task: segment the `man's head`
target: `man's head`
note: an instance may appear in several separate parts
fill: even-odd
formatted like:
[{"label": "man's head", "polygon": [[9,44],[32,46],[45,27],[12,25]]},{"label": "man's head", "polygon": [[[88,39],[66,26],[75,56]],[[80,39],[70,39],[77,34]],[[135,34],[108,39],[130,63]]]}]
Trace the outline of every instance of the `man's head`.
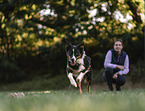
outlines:
[{"label": "man's head", "polygon": [[123,44],[122,39],[116,39],[114,42],[114,48],[119,54],[123,48]]}]

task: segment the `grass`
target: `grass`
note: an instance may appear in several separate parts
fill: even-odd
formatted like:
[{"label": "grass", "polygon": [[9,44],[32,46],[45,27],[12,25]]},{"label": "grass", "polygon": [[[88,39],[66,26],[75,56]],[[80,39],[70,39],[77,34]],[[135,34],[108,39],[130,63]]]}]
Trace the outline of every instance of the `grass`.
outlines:
[{"label": "grass", "polygon": [[9,92],[3,91],[5,92],[0,92],[0,111],[145,111],[145,104],[144,106],[145,100],[145,89],[128,89],[124,90],[120,91],[122,92],[117,92],[115,91],[111,92],[104,90],[93,90],[91,94],[89,95],[85,90],[81,96],[78,91],[79,90],[53,90],[46,92],[42,91],[24,92],[25,96],[24,98],[14,98],[8,97]]}]

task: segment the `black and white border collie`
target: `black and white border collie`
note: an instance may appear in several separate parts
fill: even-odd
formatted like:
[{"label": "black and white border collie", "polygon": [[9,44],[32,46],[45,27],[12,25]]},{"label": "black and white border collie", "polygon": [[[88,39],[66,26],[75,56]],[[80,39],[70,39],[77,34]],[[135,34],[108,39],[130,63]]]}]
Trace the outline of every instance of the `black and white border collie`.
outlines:
[{"label": "black and white border collie", "polygon": [[67,75],[69,79],[71,84],[75,87],[78,87],[79,89],[80,94],[82,94],[81,83],[82,79],[84,78],[85,80],[88,84],[88,93],[90,93],[90,86],[92,81],[91,77],[92,73],[91,66],[91,58],[86,55],[84,49],[84,43],[76,45],[73,45],[67,42],[66,43],[66,48],[65,46],[66,51],[67,61],[67,70],[66,68]]}]

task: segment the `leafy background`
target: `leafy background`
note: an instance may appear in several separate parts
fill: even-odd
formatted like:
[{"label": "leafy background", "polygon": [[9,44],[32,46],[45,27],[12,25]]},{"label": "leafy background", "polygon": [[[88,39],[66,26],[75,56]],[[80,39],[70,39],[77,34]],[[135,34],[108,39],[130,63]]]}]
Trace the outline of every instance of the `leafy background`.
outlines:
[{"label": "leafy background", "polygon": [[144,66],[144,57],[145,53],[144,46],[144,0],[76,0],[10,0],[0,0],[0,84],[18,83],[19,82],[30,81],[41,80],[45,81],[45,79],[48,81],[54,80],[58,78],[58,81],[64,82],[64,78],[66,78],[66,74],[65,70],[66,66],[65,41],[66,40],[73,44],[77,44],[83,42],[85,43],[85,48],[87,55],[92,58],[93,78],[95,83],[101,83],[102,81],[103,64],[106,53],[113,45],[113,40],[119,38],[123,39],[124,45],[124,50],[128,53],[130,62],[130,71],[127,77],[133,84],[145,81]]}]

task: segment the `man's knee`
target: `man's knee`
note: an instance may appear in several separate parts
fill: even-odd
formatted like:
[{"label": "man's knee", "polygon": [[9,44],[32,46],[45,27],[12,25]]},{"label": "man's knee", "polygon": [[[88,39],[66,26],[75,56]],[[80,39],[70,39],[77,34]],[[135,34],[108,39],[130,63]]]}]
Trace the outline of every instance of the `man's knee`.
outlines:
[{"label": "man's knee", "polygon": [[126,79],[125,76],[121,76],[123,75],[119,76],[116,80],[116,84],[120,86],[124,85],[126,83]]},{"label": "man's knee", "polygon": [[113,69],[109,68],[106,68],[105,71],[105,75],[108,76],[113,76]]},{"label": "man's knee", "polygon": [[107,81],[108,76],[110,78],[112,78],[113,74],[113,69],[110,68],[106,68],[104,71],[102,76],[105,81]]},{"label": "man's knee", "polygon": [[102,77],[104,81],[108,81],[106,79],[105,71],[104,70]]}]

